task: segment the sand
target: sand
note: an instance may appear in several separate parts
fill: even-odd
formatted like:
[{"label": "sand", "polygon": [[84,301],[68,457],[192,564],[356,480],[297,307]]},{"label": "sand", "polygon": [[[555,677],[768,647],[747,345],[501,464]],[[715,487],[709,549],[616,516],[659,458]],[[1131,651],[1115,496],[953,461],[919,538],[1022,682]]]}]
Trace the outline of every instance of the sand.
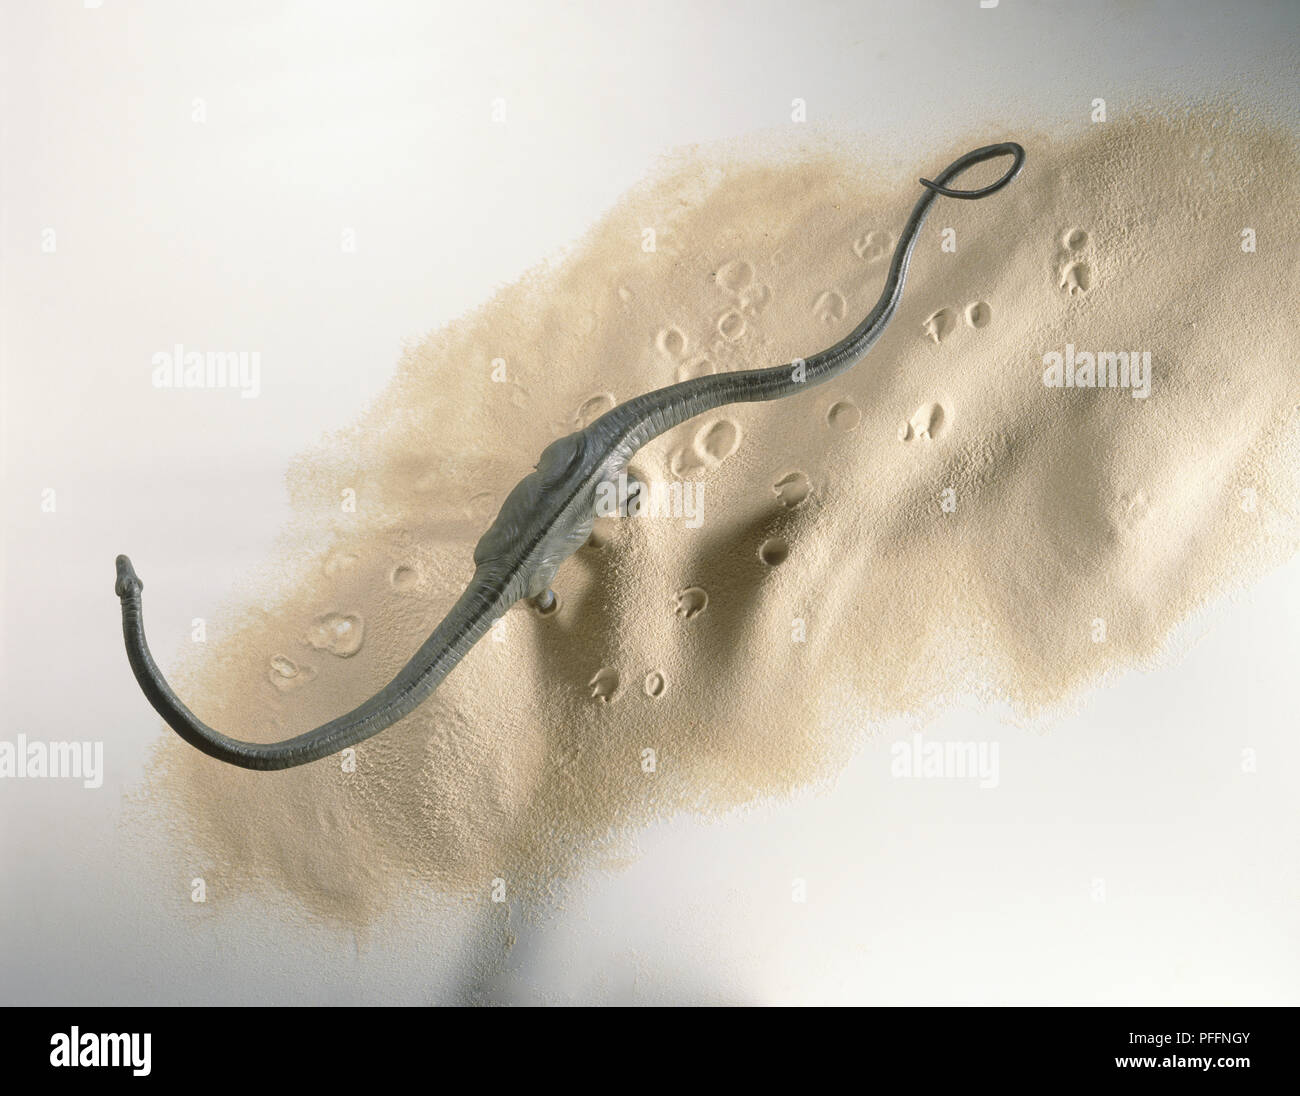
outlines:
[{"label": "sand", "polygon": [[[383,685],[441,618],[470,575],[473,543],[545,445],[616,402],[700,372],[774,364],[820,350],[851,329],[875,300],[897,232],[919,191],[914,180],[974,145],[1015,136],[1029,149],[1023,178],[985,202],[939,202],[922,235],[899,314],[869,358],[829,385],[770,405],[737,405],[684,425],[642,450],[632,467],[646,482],[704,484],[698,529],[682,518],[601,519],[591,542],[560,570],[555,614],[517,605],[416,714],[342,758],[272,775],[227,768],[163,733],[145,802],[173,852],[202,867],[211,894],[278,893],[290,908],[359,926],[417,891],[489,902],[493,887],[535,897],[583,867],[626,856],[640,824],[678,811],[721,812],[830,778],[891,717],[924,721],[953,703],[996,704],[1009,720],[1044,721],[1114,674],[1168,659],[1174,630],[1201,607],[1295,553],[1300,532],[1295,475],[1300,371],[1294,226],[1300,162],[1293,134],[1219,107],[1110,122],[1065,136],[982,133],[885,169],[842,146],[687,150],[601,219],[584,240],[466,317],[409,348],[388,391],[349,429],[321,440],[288,474],[295,521],[261,588],[240,590],[202,656],[191,655],[177,686],[202,718],[237,736],[268,741],[302,732],[348,709]],[[1045,385],[1046,356],[1070,351],[1150,353],[1149,391]]]}]

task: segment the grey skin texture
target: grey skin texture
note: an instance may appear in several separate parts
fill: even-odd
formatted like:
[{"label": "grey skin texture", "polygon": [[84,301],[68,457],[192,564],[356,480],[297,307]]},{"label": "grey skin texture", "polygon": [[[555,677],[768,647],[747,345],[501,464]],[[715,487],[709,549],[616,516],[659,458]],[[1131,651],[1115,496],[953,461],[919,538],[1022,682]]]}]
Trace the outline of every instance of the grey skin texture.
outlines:
[{"label": "grey skin texture", "polygon": [[[583,429],[553,442],[543,452],[534,470],[513,489],[474,551],[475,572],[464,593],[403,669],[380,692],[351,711],[301,735],[273,744],[236,740],[204,724],[179,699],[163,677],[149,651],[142,623],[141,582],[126,555],[117,556],[115,591],[121,602],[123,630],[129,663],[144,694],[163,719],[186,741],[214,758],[252,770],[280,770],[322,759],[387,729],[426,700],[475,643],[517,601],[531,597],[542,610],[554,604],[550,584],[560,565],[586,542],[591,531],[598,485],[616,480],[634,454],[651,439],[696,416],[726,404],[780,399],[826,382],[855,364],[875,343],[897,309],[919,229],[937,196],[974,200],[998,191],[1018,175],[1025,159],[1022,146],[1008,142],[977,148],[954,161],[935,180],[920,179],[924,189],[900,234],[881,295],[869,315],[845,338],[811,358],[780,366],[694,378],[638,397],[614,408]],[[974,190],[955,190],[947,185],[971,166],[1002,156],[1012,156],[1012,166],[993,184]]]}]

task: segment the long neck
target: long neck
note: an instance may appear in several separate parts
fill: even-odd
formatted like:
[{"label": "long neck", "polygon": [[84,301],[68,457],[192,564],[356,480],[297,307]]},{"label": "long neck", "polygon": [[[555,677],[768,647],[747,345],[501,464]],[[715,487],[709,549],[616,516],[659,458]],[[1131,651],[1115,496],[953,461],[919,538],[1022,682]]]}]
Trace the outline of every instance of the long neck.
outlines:
[{"label": "long neck", "polygon": [[385,688],[353,710],[299,736],[275,743],[246,742],[223,734],[198,719],[169,686],[154,661],[145,639],[139,582],[125,557],[119,557],[119,576],[125,569],[130,581],[119,592],[122,599],[122,621],[129,661],[143,692],[160,715],[190,744],[221,761],[256,770],[277,770],[304,764],[356,744],[391,726],[422,703],[517,597],[511,586],[490,575],[476,573],[464,593],[416,653]]},{"label": "long neck", "polygon": [[849,369],[869,351],[891,320],[899,304],[918,233],[937,194],[927,189],[915,203],[892,258],[884,286],[872,311],[844,338],[810,358],[776,366],[693,378],[637,397],[609,412],[623,448],[631,452],[670,429],[702,413],[733,403],[768,401],[792,395],[824,383]]},{"label": "long neck", "polygon": [[[700,414],[730,403],[767,401],[795,394],[830,380],[858,362],[876,342],[897,310],[920,229],[937,195],[963,199],[980,198],[1005,186],[1019,171],[1025,151],[1017,144],[1007,143],[978,148],[955,161],[934,180],[920,180],[924,188],[900,234],[880,296],[869,314],[843,339],[812,357],[778,366],[695,378],[639,396],[611,410],[593,426],[627,456],[650,440]],[[947,184],[971,166],[1005,154],[1015,157],[1012,168],[998,181],[976,190],[951,190]]]}]

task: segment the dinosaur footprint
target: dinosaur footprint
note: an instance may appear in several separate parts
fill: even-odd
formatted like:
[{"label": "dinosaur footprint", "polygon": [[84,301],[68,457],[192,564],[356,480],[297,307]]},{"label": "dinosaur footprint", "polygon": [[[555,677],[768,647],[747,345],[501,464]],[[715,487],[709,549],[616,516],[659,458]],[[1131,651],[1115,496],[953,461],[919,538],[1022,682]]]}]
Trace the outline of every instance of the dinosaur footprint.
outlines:
[{"label": "dinosaur footprint", "polygon": [[1070,296],[1080,296],[1086,294],[1091,287],[1092,279],[1090,267],[1085,262],[1072,262],[1065,266],[1061,272],[1059,287]]},{"label": "dinosaur footprint", "polygon": [[911,417],[900,426],[899,439],[904,442],[909,442],[915,439],[936,440],[945,427],[947,415],[942,405],[938,403],[930,403],[921,405]]},{"label": "dinosaur footprint", "polygon": [[1057,257],[1062,264],[1059,275],[1059,288],[1070,296],[1082,296],[1088,292],[1092,284],[1092,269],[1080,256],[1090,241],[1088,233],[1081,228],[1069,228],[1062,234],[1061,241],[1063,252]]},{"label": "dinosaur footprint", "polygon": [[941,308],[925,320],[922,326],[923,334],[937,344],[941,342],[956,328],[956,318],[952,310],[947,308]]}]

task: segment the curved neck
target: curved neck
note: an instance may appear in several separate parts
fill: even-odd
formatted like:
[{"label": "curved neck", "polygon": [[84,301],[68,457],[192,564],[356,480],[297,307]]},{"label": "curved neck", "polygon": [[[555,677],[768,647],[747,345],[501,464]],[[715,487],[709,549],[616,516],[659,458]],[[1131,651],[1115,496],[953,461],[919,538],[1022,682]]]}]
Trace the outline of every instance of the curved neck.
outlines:
[{"label": "curved neck", "polygon": [[[843,339],[812,357],[778,366],[695,378],[643,395],[613,409],[593,425],[594,431],[605,434],[626,457],[657,436],[702,413],[730,403],[767,401],[792,395],[825,382],[850,368],[871,349],[891,320],[900,302],[917,236],[937,196],[970,199],[983,197],[1002,188],[1019,172],[1025,154],[1022,146],[1010,142],[978,148],[954,161],[934,180],[920,179],[924,192],[917,200],[899,236],[879,299],[865,318]],[[977,190],[953,190],[948,185],[955,177],[978,163],[1003,155],[1013,156],[1013,165],[998,181]]]}]

